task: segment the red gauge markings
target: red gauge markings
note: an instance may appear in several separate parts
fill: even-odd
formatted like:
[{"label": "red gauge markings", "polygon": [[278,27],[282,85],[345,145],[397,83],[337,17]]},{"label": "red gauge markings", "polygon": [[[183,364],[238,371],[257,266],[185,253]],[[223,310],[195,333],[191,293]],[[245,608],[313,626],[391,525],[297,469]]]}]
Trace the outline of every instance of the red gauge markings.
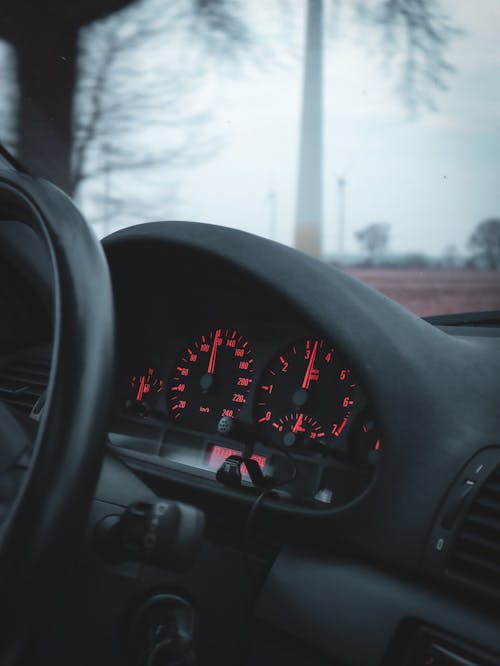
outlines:
[{"label": "red gauge markings", "polygon": [[317,447],[335,442],[347,428],[352,411],[355,407],[357,385],[345,363],[332,344],[322,338],[309,337],[295,342],[273,360],[263,374],[256,393],[255,421],[260,424],[264,440],[279,446],[284,445],[307,449],[312,441]]},{"label": "red gauge markings", "polygon": [[238,414],[246,402],[247,395],[252,383],[253,361],[247,340],[234,329],[216,328],[193,342],[183,354],[170,381],[169,392],[171,414],[174,420],[188,427],[208,432],[216,432],[218,421],[223,415],[233,418]]}]

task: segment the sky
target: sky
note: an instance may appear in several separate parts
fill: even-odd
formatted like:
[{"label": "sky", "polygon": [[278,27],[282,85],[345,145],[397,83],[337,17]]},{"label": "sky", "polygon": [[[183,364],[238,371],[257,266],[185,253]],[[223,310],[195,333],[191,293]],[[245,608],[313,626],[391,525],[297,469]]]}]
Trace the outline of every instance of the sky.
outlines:
[{"label": "sky", "polygon": [[[346,252],[359,251],[354,231],[376,220],[391,224],[391,249],[395,252],[424,252],[437,255],[453,244],[462,253],[476,223],[489,216],[500,216],[500,25],[500,3],[496,0],[448,0],[442,3],[443,9],[464,32],[451,43],[446,57],[455,69],[447,78],[448,91],[434,93],[435,112],[422,107],[415,118],[396,91],[399,78],[397,63],[389,67],[381,51],[378,28],[361,27],[350,14],[348,2],[342,11],[326,16],[325,91],[325,152],[323,249],[328,255],[338,249],[338,177],[346,178]],[[216,131],[224,138],[224,146],[210,162],[182,172],[180,203],[175,211],[182,219],[194,219],[237,227],[271,237],[273,230],[269,191],[276,192],[277,218],[275,239],[289,244],[292,240],[295,211],[302,72],[301,54],[305,18],[302,6],[288,23],[288,35],[277,35],[277,39],[294,41],[297,57],[284,58],[285,64],[251,68],[242,77],[219,76],[208,82],[203,93],[213,111]],[[262,34],[269,34],[269,13],[258,0],[252,2],[251,21]]]},{"label": "sky", "polygon": [[[422,252],[437,256],[454,246],[459,253],[467,252],[467,241],[477,223],[490,216],[500,217],[500,4],[498,0],[440,0],[436,2],[463,32],[449,44],[445,57],[454,69],[446,77],[447,90],[433,92],[435,110],[422,107],[412,114],[398,91],[401,57],[388,61],[381,47],[380,28],[361,26],[354,14],[352,0],[325,0],[324,107],[324,187],[323,252],[327,257],[338,251],[339,199],[337,181],[341,176],[346,182],[346,215],[345,250],[348,254],[361,251],[354,232],[375,221],[391,224],[390,250],[397,253]],[[192,158],[139,174],[119,173],[84,184],[76,198],[100,236],[111,230],[110,224],[101,225],[103,187],[115,198],[132,196],[135,204],[113,221],[113,228],[154,219],[187,219],[235,227],[292,244],[295,215],[305,18],[305,3],[301,0],[247,0],[241,3],[249,26],[255,35],[256,49],[247,56],[205,59],[199,73],[175,103],[189,114],[206,116],[200,132],[167,122],[173,107],[165,108],[165,126],[150,125],[146,118],[136,136],[124,135],[121,140],[138,150],[181,140],[201,149],[202,159]],[[198,61],[186,40],[174,34],[159,48],[144,48],[133,56],[146,72],[150,64],[167,75],[179,62],[179,70],[195,72]],[[131,76],[130,82],[141,96],[145,79]],[[205,142],[213,148],[204,152]]]}]

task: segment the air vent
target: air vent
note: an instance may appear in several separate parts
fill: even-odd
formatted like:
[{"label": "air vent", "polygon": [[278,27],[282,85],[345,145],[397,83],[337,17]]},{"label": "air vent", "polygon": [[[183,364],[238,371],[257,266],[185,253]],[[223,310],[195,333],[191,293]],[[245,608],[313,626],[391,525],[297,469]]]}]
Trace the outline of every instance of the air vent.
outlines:
[{"label": "air vent", "polygon": [[26,415],[30,415],[34,407],[44,393],[48,383],[49,373],[49,365],[47,361],[40,359],[18,359],[8,364],[0,370],[0,399],[18,411]]},{"label": "air vent", "polygon": [[498,465],[483,484],[472,503],[461,525],[451,551],[448,563],[448,572],[451,576],[456,577],[475,586],[487,589],[489,593],[500,594],[500,465]]}]

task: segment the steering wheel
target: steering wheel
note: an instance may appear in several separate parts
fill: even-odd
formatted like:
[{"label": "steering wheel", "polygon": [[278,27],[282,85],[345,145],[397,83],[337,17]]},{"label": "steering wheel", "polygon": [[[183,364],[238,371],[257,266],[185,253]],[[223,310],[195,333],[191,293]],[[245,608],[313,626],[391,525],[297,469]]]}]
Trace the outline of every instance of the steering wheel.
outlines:
[{"label": "steering wheel", "polygon": [[[0,225],[7,220],[29,225],[44,242],[49,253],[53,272],[53,343],[50,375],[45,404],[27,469],[20,480],[13,499],[0,509],[0,591],[3,617],[13,619],[12,626],[5,624],[0,629],[0,663],[16,663],[36,621],[50,611],[48,605],[65,565],[73,561],[81,546],[88,511],[102,461],[113,370],[114,340],[112,289],[106,261],[98,241],[68,197],[50,184],[2,164],[0,168]],[[8,439],[22,436],[10,411],[3,406],[0,410],[0,485],[8,483],[9,461],[17,444]]]}]

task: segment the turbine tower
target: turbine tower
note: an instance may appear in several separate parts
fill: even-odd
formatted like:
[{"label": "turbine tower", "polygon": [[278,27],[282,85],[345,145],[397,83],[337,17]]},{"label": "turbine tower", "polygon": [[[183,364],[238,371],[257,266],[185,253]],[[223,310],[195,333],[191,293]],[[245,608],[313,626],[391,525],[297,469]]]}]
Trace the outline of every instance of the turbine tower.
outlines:
[{"label": "turbine tower", "polygon": [[300,144],[295,232],[295,247],[315,257],[321,257],[323,178],[323,0],[308,0],[305,55]]}]

